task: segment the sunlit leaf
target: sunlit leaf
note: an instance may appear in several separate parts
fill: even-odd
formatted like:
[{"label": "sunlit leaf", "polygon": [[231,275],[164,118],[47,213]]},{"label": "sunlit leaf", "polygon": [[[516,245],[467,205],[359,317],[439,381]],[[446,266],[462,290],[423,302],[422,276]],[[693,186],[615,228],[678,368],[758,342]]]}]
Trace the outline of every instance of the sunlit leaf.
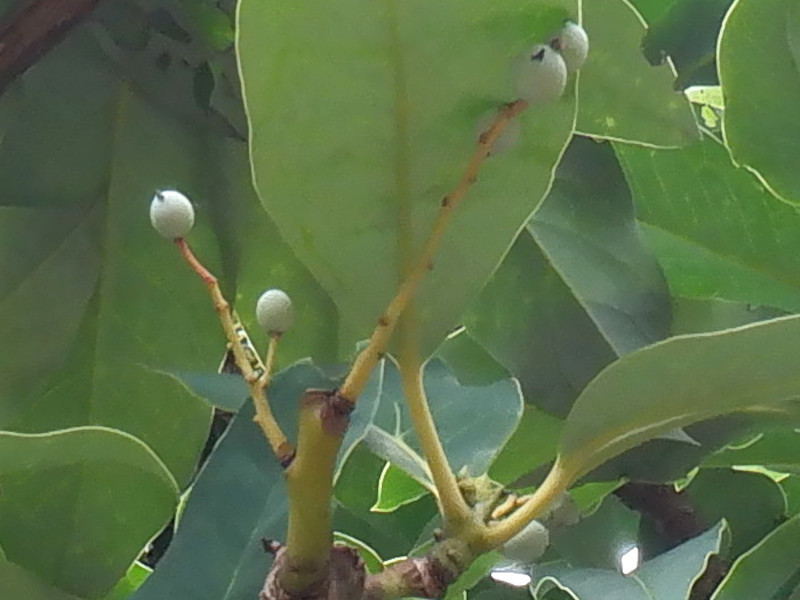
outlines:
[{"label": "sunlit leaf", "polygon": [[797,20],[788,21],[790,8],[797,3],[792,0],[737,0],[726,17],[719,44],[719,73],[725,100],[724,127],[725,140],[736,162],[756,171],[779,197],[796,204],[800,202],[800,173],[795,162],[800,136],[800,114],[796,109],[800,100],[800,73],[787,36],[787,20],[793,28],[797,26]]},{"label": "sunlit leaf", "polygon": [[616,144],[616,150],[631,186],[641,222],[648,242],[664,269],[673,294],[686,297],[724,299],[777,307],[792,311],[800,308],[800,287],[797,275],[800,270],[800,215],[791,207],[778,201],[748,172],[733,165],[724,147],[707,137],[702,143],[677,150],[651,150]]},{"label": "sunlit leaf", "polygon": [[697,140],[700,135],[687,99],[673,88],[674,72],[670,64],[652,68],[641,52],[641,43],[646,30],[642,18],[626,0],[588,0],[583,3],[583,22],[589,36],[591,46],[587,61],[580,73],[577,131],[587,135],[663,147],[681,146]]},{"label": "sunlit leaf", "polygon": [[[578,18],[576,0],[522,1],[488,4],[480,0],[390,3],[368,7],[354,0],[324,6],[308,0],[294,3],[291,12],[270,3],[247,0],[239,3],[237,44],[249,120],[254,178],[264,204],[287,241],[330,294],[341,314],[341,343],[351,343],[367,335],[393,295],[404,268],[417,256],[443,198],[458,181],[475,146],[477,122],[483,115],[514,98],[509,73],[512,58],[537,41],[543,41],[566,17]],[[553,170],[572,131],[575,106],[572,89],[558,102],[529,109],[521,118],[522,132],[518,145],[505,154],[492,157],[453,220],[418,300],[423,352],[430,352],[458,322],[462,310],[495,268],[517,232],[536,207],[549,186]]]},{"label": "sunlit leaf", "polygon": [[735,412],[780,413],[800,394],[800,375],[796,367],[800,358],[800,347],[795,343],[800,332],[800,317],[786,317],[716,333],[679,336],[629,354],[609,366],[588,385],[576,402],[565,424],[560,443],[560,459],[569,471],[580,475],[624,451],[667,431],[717,416]]}]

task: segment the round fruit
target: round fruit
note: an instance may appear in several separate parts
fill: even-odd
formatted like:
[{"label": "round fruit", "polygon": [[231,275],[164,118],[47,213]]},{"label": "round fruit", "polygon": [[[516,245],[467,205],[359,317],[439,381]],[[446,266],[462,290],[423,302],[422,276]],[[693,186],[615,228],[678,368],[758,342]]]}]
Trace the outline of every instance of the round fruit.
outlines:
[{"label": "round fruit", "polygon": [[551,42],[551,47],[561,53],[569,74],[581,68],[587,58],[589,50],[589,41],[588,36],[583,27],[576,23],[571,21],[567,21],[558,34]]},{"label": "round fruit", "polygon": [[567,79],[567,70],[564,60],[559,52],[547,45],[538,44],[530,48],[521,59],[517,60],[514,67],[514,80],[516,92],[520,98],[531,104],[537,104],[553,102],[563,94]]},{"label": "round fruit", "polygon": [[518,533],[501,547],[500,552],[508,559],[519,563],[530,564],[537,560],[543,555],[549,544],[549,530],[537,520],[533,520]]},{"label": "round fruit", "polygon": [[271,289],[266,291],[259,297],[256,307],[256,315],[259,325],[270,334],[281,334],[288,330],[292,325],[294,317],[292,301],[288,295],[283,291],[279,289]]},{"label": "round fruit", "polygon": [[190,231],[194,223],[194,209],[188,198],[178,191],[173,190],[157,191],[151,202],[150,209],[150,219],[153,226],[162,236],[171,239],[182,238]]}]

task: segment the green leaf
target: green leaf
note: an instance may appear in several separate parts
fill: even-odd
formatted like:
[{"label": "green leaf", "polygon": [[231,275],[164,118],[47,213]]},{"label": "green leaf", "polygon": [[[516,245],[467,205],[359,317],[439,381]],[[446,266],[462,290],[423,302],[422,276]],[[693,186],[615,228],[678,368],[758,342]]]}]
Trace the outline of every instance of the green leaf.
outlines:
[{"label": "green leaf", "polygon": [[787,504],[787,515],[792,516],[800,513],[800,477],[796,476],[789,476],[780,481],[780,484],[786,496]]},{"label": "green leaf", "polygon": [[703,142],[680,150],[659,151],[619,145],[615,147],[631,187],[648,242],[665,271],[673,295],[694,298],[716,298],[777,307],[790,311],[800,310],[800,287],[797,276],[800,265],[800,215],[791,207],[777,201],[747,172],[734,166],[723,146],[707,137]]},{"label": "green leaf", "polygon": [[683,600],[687,598],[692,585],[704,570],[708,555],[720,552],[726,530],[723,521],[703,534],[645,563],[633,574],[625,576],[613,570],[573,568],[562,562],[541,565],[534,568],[531,592],[535,598],[541,598],[550,590],[556,588],[566,591],[573,600],[598,600],[610,598],[617,600]]},{"label": "green leaf", "polygon": [[663,147],[682,146],[697,140],[699,133],[690,105],[684,96],[673,89],[674,71],[668,63],[654,69],[641,53],[641,44],[645,31],[645,23],[633,7],[625,0],[592,0],[583,2],[583,22],[589,36],[591,46],[587,62],[580,71],[577,131],[590,136]]},{"label": "green leaf", "polygon": [[730,527],[731,535],[731,558],[735,557],[750,548],[775,527],[784,517],[786,510],[786,499],[779,485],[769,478],[761,474],[723,469],[702,469],[692,480],[686,491],[702,522],[715,522],[724,518]]},{"label": "green leaf", "polygon": [[482,580],[503,557],[498,552],[488,552],[478,557],[447,589],[447,594],[443,600],[456,600],[463,597],[464,593],[470,590]]},{"label": "green leaf", "polygon": [[128,600],[132,595],[152,573],[152,569],[138,562],[134,562],[125,577],[118,582],[108,595],[103,598],[103,600]]},{"label": "green leaf", "polygon": [[636,223],[631,193],[610,144],[599,144],[587,138],[575,137],[559,165],[553,187],[546,200],[530,221],[529,228],[540,247],[595,323],[597,328],[618,356],[668,336],[671,311],[667,286],[657,262],[642,243]]},{"label": "green leaf", "polygon": [[592,568],[614,570],[618,568],[621,553],[637,545],[640,515],[622,504],[620,500],[613,496],[607,496],[595,512],[581,520],[574,526],[552,530],[551,543],[561,558],[576,568]]},{"label": "green leaf", "polygon": [[377,573],[383,570],[383,561],[376,551],[364,542],[346,534],[339,532],[334,532],[334,542],[345,544],[358,550],[360,556],[364,562],[367,573]]},{"label": "green leaf", "polygon": [[[260,429],[252,420],[254,412],[252,403],[248,401],[233,419],[229,428],[197,478],[171,545],[153,573],[134,596],[138,600],[173,598],[190,598],[194,600],[227,600],[256,597],[264,581],[269,561],[260,544],[261,537],[283,540],[286,534],[287,503],[285,483],[281,467],[273,457]],[[270,387],[270,402],[275,416],[287,432],[295,432],[297,403],[308,388],[332,389],[337,384],[307,362],[301,362],[276,375]],[[371,419],[380,387],[382,369],[377,369],[351,418],[351,427],[342,445],[340,457],[347,456]],[[224,518],[226,527],[219,529],[219,518]]]},{"label": "green leaf", "polygon": [[[789,596],[800,574],[800,544],[796,543],[800,535],[800,516],[795,516],[774,530],[757,545],[736,560],[727,575],[714,594],[711,600],[742,600],[754,598],[772,598]],[[789,589],[785,589],[785,584],[790,581],[795,581]],[[783,588],[787,596],[775,596]]]},{"label": "green leaf", "polygon": [[638,237],[631,199],[622,173],[608,145],[596,143],[585,138],[574,138],[558,167],[553,188],[486,287],[464,321],[471,335],[487,348],[520,382],[527,401],[559,416],[566,416],[579,391],[606,365],[620,355],[664,337],[668,332],[670,313],[668,292],[658,266]]},{"label": "green leaf", "polygon": [[[109,64],[90,35],[78,32],[41,60],[0,103],[12,116],[0,150],[0,211],[0,308],[16,317],[0,322],[0,346],[16,349],[0,356],[0,428],[32,432],[92,424],[105,425],[129,432],[146,442],[167,464],[181,485],[188,483],[207,435],[211,410],[181,386],[148,369],[206,372],[216,368],[224,349],[216,316],[201,282],[182,261],[174,246],[154,233],[147,219],[148,202],[157,187],[178,187],[196,201],[197,223],[189,239],[198,256],[220,277],[231,301],[237,284],[245,301],[253,300],[257,290],[279,284],[297,296],[298,324],[281,345],[281,362],[312,354],[327,358],[335,354],[335,317],[329,300],[278,237],[252,191],[245,144],[220,138],[208,125],[181,120],[144,100]],[[246,223],[247,243],[236,237],[239,224]],[[244,316],[252,320],[252,309],[236,301]],[[253,339],[260,346],[266,335]]]},{"label": "green leaf", "polygon": [[736,327],[785,315],[785,312],[774,308],[711,298],[706,299],[684,298],[673,298],[673,317],[672,331],[673,335],[706,332]]},{"label": "green leaf", "polygon": [[526,405],[521,419],[514,433],[505,445],[489,470],[490,477],[495,481],[505,484],[509,484],[555,458],[560,433],[564,422],[530,405]]},{"label": "green leaf", "polygon": [[242,376],[224,373],[172,372],[162,372],[154,370],[183,384],[185,388],[198,397],[203,399],[213,406],[231,412],[237,412],[250,397],[249,389]]},{"label": "green leaf", "polygon": [[334,527],[360,539],[369,540],[370,545],[382,556],[392,557],[406,555],[414,545],[421,533],[433,519],[438,517],[436,503],[430,495],[410,504],[405,505],[390,513],[375,513],[370,510],[378,493],[378,480],[384,466],[384,462],[368,450],[364,444],[359,444],[345,462],[336,484],[336,494],[337,506],[334,516]]},{"label": "green leaf", "polygon": [[378,491],[378,498],[371,510],[377,512],[392,512],[401,506],[414,502],[429,493],[430,491],[415,479],[390,463],[386,463],[380,477]]},{"label": "green leaf", "polygon": [[724,127],[725,140],[735,161],[748,168],[755,170],[777,196],[789,202],[800,203],[800,173],[796,167],[797,140],[800,136],[800,115],[796,109],[800,100],[800,71],[793,55],[787,35],[787,24],[790,8],[795,4],[794,0],[737,0],[728,14],[723,27],[719,44],[718,54],[720,80],[725,98]]},{"label": "green leaf", "polygon": [[650,64],[661,64],[667,55],[672,59],[679,74],[676,87],[681,88],[694,84],[713,84],[717,83],[716,62],[716,42],[721,25],[732,0],[680,0],[671,4],[665,15],[650,25],[642,43],[642,49]]},{"label": "green leaf", "polygon": [[523,230],[500,266],[482,292],[472,309],[464,317],[469,334],[486,347],[495,359],[519,379],[526,401],[559,416],[566,416],[579,391],[601,369],[617,357],[588,314],[544,255],[529,232]]},{"label": "green leaf", "polygon": [[800,317],[786,317],[712,334],[699,334],[676,337],[629,354],[609,366],[588,385],[576,402],[565,424],[560,443],[560,460],[567,470],[576,475],[583,474],[620,453],[672,429],[733,412],[772,413],[780,414],[800,392],[800,378],[796,366],[800,360],[800,346],[796,343],[800,332]]},{"label": "green leaf", "polygon": [[[578,15],[575,0],[556,0],[547,3],[531,0],[489,5],[482,1],[392,2],[365,10],[363,4],[352,0],[328,6],[307,0],[294,3],[291,12],[269,3],[247,0],[239,3],[237,44],[251,135],[251,157],[257,190],[285,239],[330,294],[341,314],[340,342],[346,345],[366,336],[396,291],[400,274],[417,255],[430,229],[443,196],[456,185],[475,146],[477,123],[483,114],[513,99],[509,78],[510,59],[553,31],[564,18]],[[424,282],[418,302],[423,352],[430,352],[456,324],[465,307],[487,279],[548,188],[554,168],[571,133],[576,109],[572,90],[559,102],[529,110],[520,117],[523,132],[517,148],[490,160],[452,222],[435,260],[434,276]],[[345,43],[339,33],[349,31]]]},{"label": "green leaf", "polygon": [[793,429],[783,429],[785,430],[769,431],[761,435],[755,440],[744,446],[726,448],[708,457],[702,464],[706,467],[718,467],[748,465],[760,465],[775,471],[800,474],[800,432]]},{"label": "green leaf", "polygon": [[5,561],[0,556],[0,595],[5,598],[14,599],[49,600],[80,600],[75,596],[64,592],[46,583],[40,578],[11,562]]},{"label": "green leaf", "polygon": [[463,385],[477,386],[490,384],[496,381],[507,378],[509,375],[506,369],[499,364],[465,329],[461,329],[453,335],[450,335],[437,350],[436,357],[441,359],[451,368],[458,379]]},{"label": "green leaf", "polygon": [[152,451],[139,440],[123,432],[101,427],[84,427],[41,434],[0,433],[0,485],[3,491],[0,519],[0,537],[7,559],[31,571],[46,581],[69,593],[81,596],[98,597],[109,591],[125,572],[149,539],[169,521],[177,504],[178,488],[170,473]]}]

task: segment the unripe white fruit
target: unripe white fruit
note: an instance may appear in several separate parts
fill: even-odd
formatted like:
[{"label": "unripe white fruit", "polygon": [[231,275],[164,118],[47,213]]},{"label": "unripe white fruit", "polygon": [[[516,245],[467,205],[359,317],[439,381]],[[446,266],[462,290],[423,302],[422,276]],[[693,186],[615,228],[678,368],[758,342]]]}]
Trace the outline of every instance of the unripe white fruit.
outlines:
[{"label": "unripe white fruit", "polygon": [[288,295],[283,291],[279,289],[271,289],[266,291],[259,297],[256,307],[256,315],[259,325],[270,334],[281,334],[285,332],[292,326],[294,317],[292,301]]},{"label": "unripe white fruit", "polygon": [[529,564],[533,563],[543,555],[549,544],[549,530],[537,520],[533,520],[527,525],[516,535],[503,545],[500,551],[507,559],[520,563]]},{"label": "unripe white fruit", "polygon": [[171,239],[181,238],[188,234],[194,223],[194,209],[188,198],[178,191],[173,190],[157,191],[151,202],[150,209],[150,219],[153,226],[163,237]]},{"label": "unripe white fruit", "polygon": [[538,44],[532,47],[525,53],[523,57],[515,62],[514,69],[514,80],[516,92],[520,98],[531,104],[539,104],[552,102],[558,99],[565,90],[567,78],[567,70],[564,60],[559,52],[547,45]]},{"label": "unripe white fruit", "polygon": [[[521,135],[521,125],[518,118],[508,121],[504,130],[501,135],[497,138],[492,147],[492,154],[500,154],[507,151],[516,146],[520,139]],[[491,127],[498,115],[497,110],[493,110],[483,114],[478,121],[476,129],[476,137],[480,141],[480,136],[487,131]]]},{"label": "unripe white fruit", "polygon": [[560,53],[565,63],[568,73],[574,72],[582,67],[588,55],[589,49],[589,39],[587,34],[583,27],[576,23],[571,21],[567,21],[558,34],[551,42],[551,47]]}]

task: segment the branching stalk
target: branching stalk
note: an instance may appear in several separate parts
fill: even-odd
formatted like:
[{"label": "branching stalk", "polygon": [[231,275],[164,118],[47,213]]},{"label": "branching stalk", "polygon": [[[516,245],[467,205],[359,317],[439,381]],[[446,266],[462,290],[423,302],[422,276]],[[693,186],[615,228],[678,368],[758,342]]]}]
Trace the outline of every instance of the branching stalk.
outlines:
[{"label": "branching stalk", "polygon": [[372,371],[384,354],[400,317],[416,293],[424,277],[431,268],[433,258],[442,242],[447,227],[455,211],[476,181],[480,169],[483,163],[490,154],[495,143],[511,121],[524,111],[528,105],[525,101],[518,100],[504,106],[499,112],[493,123],[480,137],[475,151],[456,187],[442,199],[440,208],[430,234],[415,265],[410,270],[384,313],[379,319],[367,346],[357,357],[345,381],[339,391],[343,398],[354,404],[366,385]]},{"label": "branching stalk", "polygon": [[184,238],[177,238],[175,242],[183,257],[190,266],[202,279],[208,290],[236,364],[243,376],[250,390],[256,412],[254,420],[260,427],[278,460],[285,466],[291,461],[294,453],[291,445],[274,417],[269,404],[266,389],[271,378],[272,369],[274,365],[278,336],[271,337],[266,367],[254,349],[244,328],[222,293],[217,279],[196,257]]},{"label": "branching stalk", "polygon": [[540,515],[563,493],[568,489],[574,478],[569,472],[565,470],[558,459],[557,459],[544,481],[523,505],[507,518],[485,530],[478,543],[481,553],[498,547],[512,538],[534,519]]},{"label": "branching stalk", "polygon": [[399,364],[405,396],[413,426],[421,445],[422,450],[431,472],[438,496],[439,503],[446,529],[452,534],[459,531],[467,524],[471,522],[471,512],[462,495],[455,477],[450,467],[435,426],[425,393],[423,381],[423,367],[417,346],[416,327],[408,321],[415,321],[413,305],[403,318],[407,324],[399,360]]}]

